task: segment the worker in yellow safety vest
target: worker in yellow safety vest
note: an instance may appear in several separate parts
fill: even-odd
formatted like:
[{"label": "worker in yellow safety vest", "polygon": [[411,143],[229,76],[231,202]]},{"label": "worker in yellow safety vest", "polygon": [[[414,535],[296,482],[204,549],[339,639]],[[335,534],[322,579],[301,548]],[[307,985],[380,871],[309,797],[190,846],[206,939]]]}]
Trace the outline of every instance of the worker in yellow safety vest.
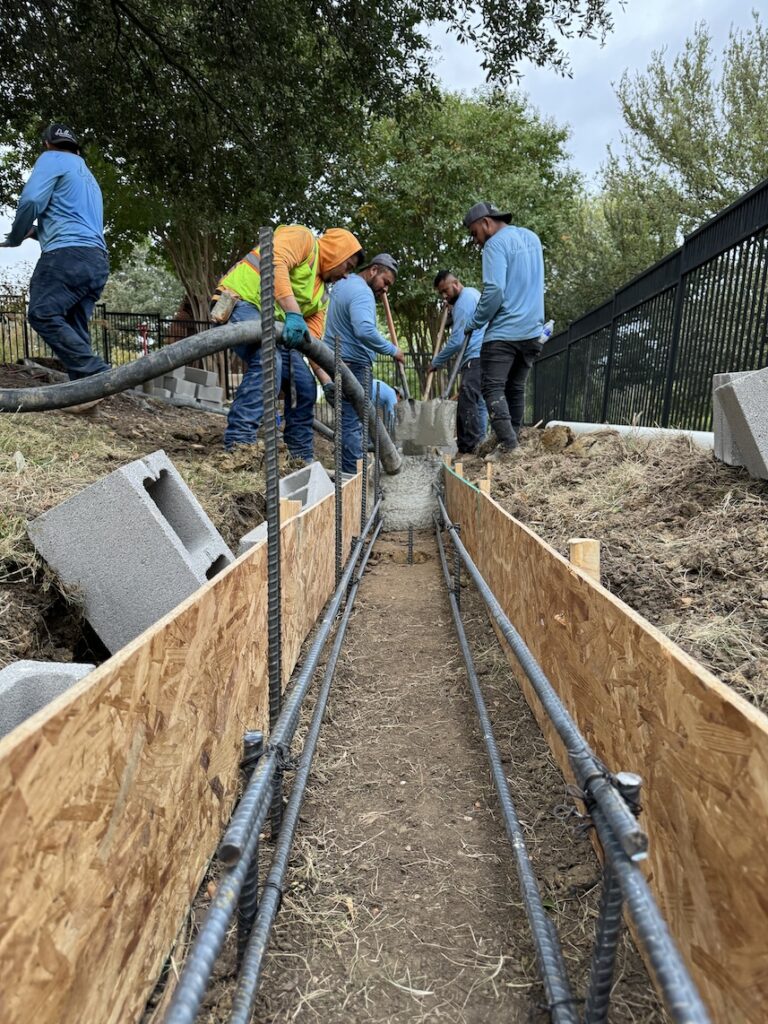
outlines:
[{"label": "worker in yellow safety vest", "polygon": [[[277,350],[276,375],[285,397],[285,441],[292,455],[310,461],[313,457],[313,419],[316,390],[314,378],[297,347],[312,336],[322,338],[329,299],[328,285],[352,272],[364,259],[363,249],[353,233],[333,227],[317,237],[303,225],[278,226],[273,237],[275,317],[284,323],[281,344]],[[225,448],[230,449],[236,444],[255,444],[264,409],[261,346],[247,344],[233,347],[247,368],[229,412],[224,439]],[[222,278],[217,289],[218,301],[211,312],[213,321],[232,323],[261,318],[260,249],[254,248],[233,266]],[[329,378],[321,374],[321,383]]]}]

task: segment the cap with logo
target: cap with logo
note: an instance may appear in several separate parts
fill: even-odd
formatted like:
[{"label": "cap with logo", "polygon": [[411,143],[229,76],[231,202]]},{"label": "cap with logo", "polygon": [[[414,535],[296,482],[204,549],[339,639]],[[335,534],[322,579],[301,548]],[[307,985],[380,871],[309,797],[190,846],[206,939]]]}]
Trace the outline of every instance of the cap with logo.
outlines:
[{"label": "cap with logo", "polygon": [[79,141],[73,130],[64,124],[58,123],[54,123],[47,127],[42,136],[43,142],[47,142],[53,145],[57,144],[66,143],[73,145],[79,149]]},{"label": "cap with logo", "polygon": [[469,228],[472,223],[477,220],[486,217],[503,221],[508,224],[511,222],[512,217],[511,213],[499,211],[493,204],[486,202],[478,202],[471,207],[463,219],[463,223],[465,227]]}]

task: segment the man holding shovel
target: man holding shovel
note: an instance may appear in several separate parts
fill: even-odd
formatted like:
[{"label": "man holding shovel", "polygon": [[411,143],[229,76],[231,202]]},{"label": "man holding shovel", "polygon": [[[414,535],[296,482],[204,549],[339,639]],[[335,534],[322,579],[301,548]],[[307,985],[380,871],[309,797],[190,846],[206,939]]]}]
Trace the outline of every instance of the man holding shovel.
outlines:
[{"label": "man holding shovel", "polygon": [[[471,334],[463,354],[460,368],[461,378],[457,406],[457,447],[460,454],[472,454],[484,439],[487,431],[487,412],[481,389],[482,378],[480,354],[486,329],[484,325]],[[465,286],[448,270],[441,270],[434,279],[434,287],[447,304],[452,307],[452,331],[446,345],[432,360],[430,371],[435,372],[461,351],[464,341],[465,329],[475,312],[481,294],[477,289]]]},{"label": "man holding shovel", "polygon": [[511,225],[511,214],[500,211],[488,202],[477,202],[467,213],[463,222],[473,239],[482,249],[483,290],[474,314],[465,331],[486,329],[481,351],[482,389],[495,437],[495,448],[485,456],[488,462],[504,462],[511,458],[519,443],[519,433],[523,420],[525,382],[535,359],[542,349],[541,337],[544,325],[544,271],[542,247],[538,236],[528,229]]},{"label": "man holding shovel", "polygon": [[[332,290],[324,338],[332,348],[337,335],[341,342],[341,358],[360,383],[364,385],[365,377],[379,353],[390,356],[401,363],[405,360],[401,350],[381,335],[377,326],[376,303],[394,284],[397,274],[397,261],[389,254],[383,253],[376,256],[367,267],[339,282]],[[355,473],[358,459],[363,457],[361,424],[353,405],[344,398],[342,405],[342,468],[344,472]]]}]

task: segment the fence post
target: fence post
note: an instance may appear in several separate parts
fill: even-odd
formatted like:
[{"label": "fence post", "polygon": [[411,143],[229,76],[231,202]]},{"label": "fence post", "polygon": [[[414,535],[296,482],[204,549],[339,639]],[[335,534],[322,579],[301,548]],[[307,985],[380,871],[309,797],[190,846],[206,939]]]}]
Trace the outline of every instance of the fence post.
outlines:
[{"label": "fence post", "polygon": [[617,292],[614,291],[612,300],[611,327],[605,374],[603,398],[600,421],[606,423],[608,409],[612,367],[614,354],[616,327],[616,320]]},{"label": "fence post", "polygon": [[29,327],[27,319],[27,300],[26,293],[22,293],[22,333],[24,354],[24,358],[29,359],[31,356],[29,341]]},{"label": "fence post", "polygon": [[675,298],[672,333],[665,385],[665,389],[661,417],[661,427],[668,427],[672,401],[674,379],[681,327],[685,293],[685,277],[683,272],[684,264],[685,240],[680,250],[678,283]]},{"label": "fence post", "polygon": [[102,323],[102,335],[104,354],[104,358],[107,363],[111,363],[111,356],[108,332],[106,318],[106,303],[101,303],[98,308],[100,309],[99,317]]},{"label": "fence post", "polygon": [[566,420],[566,408],[569,379],[570,348],[571,346],[572,322],[568,323],[567,335],[565,355],[565,361],[563,370],[562,393],[560,405],[560,420]]}]

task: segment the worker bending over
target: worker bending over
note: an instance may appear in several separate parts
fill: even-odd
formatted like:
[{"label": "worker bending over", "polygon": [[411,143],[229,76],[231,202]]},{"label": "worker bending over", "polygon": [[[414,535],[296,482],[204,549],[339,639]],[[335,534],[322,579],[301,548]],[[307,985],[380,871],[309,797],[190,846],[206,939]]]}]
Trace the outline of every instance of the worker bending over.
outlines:
[{"label": "worker bending over", "polygon": [[[484,325],[470,334],[460,367],[461,378],[457,407],[457,447],[460,454],[473,453],[484,440],[487,430],[487,411],[482,394],[481,349],[486,329]],[[447,270],[441,270],[435,277],[434,286],[440,295],[452,308],[452,328],[450,336],[443,349],[432,361],[430,368],[434,373],[460,352],[464,342],[465,329],[475,312],[481,293],[473,287],[465,287],[457,277]]]},{"label": "worker bending over", "polygon": [[81,156],[79,142],[73,131],[63,124],[51,124],[43,134],[44,151],[38,159],[21,194],[14,222],[2,247],[17,247],[28,237],[39,241],[42,253],[31,278],[29,296],[29,323],[62,363],[71,379],[75,380],[108,370],[110,365],[92,351],[88,323],[108,278],[109,266],[103,231],[103,202],[100,188]]},{"label": "worker bending over", "polygon": [[472,206],[463,221],[473,239],[482,249],[483,290],[475,311],[467,326],[471,330],[486,329],[481,351],[482,390],[495,436],[495,446],[487,456],[487,462],[505,461],[518,446],[524,411],[525,382],[535,359],[542,349],[541,336],[544,324],[544,268],[541,242],[536,234],[528,229],[510,225],[511,214],[498,211],[492,204],[480,202]]},{"label": "worker bending over", "polygon": [[[402,351],[379,333],[376,316],[376,301],[393,286],[397,273],[397,262],[390,254],[379,254],[361,272],[348,277],[333,288],[326,326],[325,340],[332,348],[337,335],[341,343],[341,358],[358,380],[364,386],[366,372],[370,370],[378,354],[392,356],[401,363],[405,360]],[[342,468],[344,472],[355,473],[358,460],[362,458],[362,434],[360,420],[352,404],[345,398],[342,403]]]},{"label": "worker bending over", "polygon": [[[318,238],[304,225],[278,226],[273,237],[275,316],[284,326],[280,345],[277,349],[276,377],[285,397],[285,442],[292,455],[310,461],[313,457],[313,415],[316,393],[314,378],[297,348],[312,336],[322,338],[329,298],[326,285],[340,280],[363,261],[363,250],[355,236],[347,230],[332,227]],[[262,363],[260,344],[234,345],[234,350],[245,364],[246,370],[229,412],[224,438],[225,448],[230,449],[236,444],[254,444],[264,412]],[[227,322],[234,323],[261,319],[260,253],[258,247],[253,249],[225,274],[218,286],[219,294],[236,299]]]}]

